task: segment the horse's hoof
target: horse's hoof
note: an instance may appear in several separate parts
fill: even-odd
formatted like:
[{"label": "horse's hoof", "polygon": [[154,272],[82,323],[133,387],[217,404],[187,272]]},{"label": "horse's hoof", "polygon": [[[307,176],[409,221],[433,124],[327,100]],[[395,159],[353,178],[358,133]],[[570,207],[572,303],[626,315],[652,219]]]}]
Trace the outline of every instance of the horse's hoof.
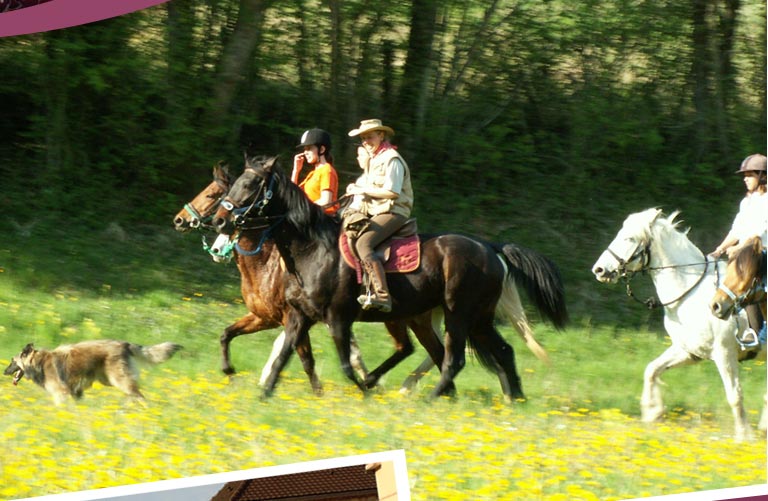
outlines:
[{"label": "horse's hoof", "polygon": [[509,395],[505,395],[504,398],[505,403],[509,404],[522,403],[526,403],[527,399],[524,395],[520,394],[520,395],[511,396]]},{"label": "horse's hoof", "polygon": [[222,371],[225,375],[231,376],[235,374],[236,372],[234,368],[232,367],[224,367],[223,366]]},{"label": "horse's hoof", "polygon": [[374,377],[368,376],[363,382],[363,386],[368,390],[375,388],[378,384],[379,377]]}]

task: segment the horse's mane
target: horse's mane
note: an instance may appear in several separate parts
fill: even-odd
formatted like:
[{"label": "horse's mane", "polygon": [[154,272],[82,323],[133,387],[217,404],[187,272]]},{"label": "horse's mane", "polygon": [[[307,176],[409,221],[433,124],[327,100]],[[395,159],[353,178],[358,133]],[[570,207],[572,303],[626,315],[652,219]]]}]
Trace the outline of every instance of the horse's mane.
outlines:
[{"label": "horse's mane", "polygon": [[766,264],[762,254],[762,244],[759,237],[753,237],[756,241],[739,249],[733,259],[734,259],[737,271],[739,277],[754,277],[765,276],[766,272]]},{"label": "horse's mane", "polygon": [[647,243],[653,240],[653,235],[655,231],[663,240],[668,242],[681,250],[690,247],[696,249],[697,252],[701,252],[696,245],[691,242],[688,236],[690,228],[681,228],[682,220],[677,219],[680,213],[679,209],[674,211],[667,216],[658,208],[651,208],[640,212],[632,214],[625,220],[622,231],[629,235],[631,235],[643,242]]},{"label": "horse's mane", "polygon": [[[339,222],[334,218],[326,214],[323,208],[311,201],[304,192],[296,184],[292,182],[275,160],[271,170],[273,178],[273,186],[280,198],[285,201],[287,211],[286,220],[307,238],[313,241],[318,241],[329,247],[337,244],[339,229]],[[253,157],[248,159],[248,165],[262,165],[272,159],[267,157]]]}]

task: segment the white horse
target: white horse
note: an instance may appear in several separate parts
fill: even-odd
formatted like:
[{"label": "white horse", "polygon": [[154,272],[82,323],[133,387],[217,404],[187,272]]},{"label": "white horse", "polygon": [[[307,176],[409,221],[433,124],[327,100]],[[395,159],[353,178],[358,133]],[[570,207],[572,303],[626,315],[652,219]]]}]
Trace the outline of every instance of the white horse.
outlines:
[{"label": "white horse", "polygon": [[687,237],[687,232],[678,230],[677,211],[665,218],[660,210],[653,208],[629,216],[614,239],[593,266],[592,271],[599,282],[614,283],[621,278],[627,281],[627,290],[630,294],[629,282],[634,273],[646,271],[654,283],[660,306],[664,307],[664,326],[673,343],[664,353],[647,365],[644,376],[644,386],[641,400],[642,418],[646,423],[658,420],[664,412],[659,379],[663,372],[674,367],[688,365],[703,359],[710,359],[715,363],[725,386],[726,397],[734,415],[736,440],[751,440],[752,434],[744,407],[738,364],[740,360],[754,357],[756,353],[741,350],[734,335],[749,326],[744,311],[723,321],[711,314],[709,304],[718,286],[718,280],[725,274],[725,263],[714,261],[704,255]]}]

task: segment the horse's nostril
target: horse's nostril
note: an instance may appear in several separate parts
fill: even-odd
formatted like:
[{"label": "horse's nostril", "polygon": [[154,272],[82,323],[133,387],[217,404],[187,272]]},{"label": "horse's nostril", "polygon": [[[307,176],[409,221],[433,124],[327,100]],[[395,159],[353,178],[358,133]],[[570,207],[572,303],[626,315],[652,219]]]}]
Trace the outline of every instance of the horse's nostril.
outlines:
[{"label": "horse's nostril", "polygon": [[593,273],[596,275],[601,275],[605,272],[604,271],[601,267],[597,267],[593,268]]}]

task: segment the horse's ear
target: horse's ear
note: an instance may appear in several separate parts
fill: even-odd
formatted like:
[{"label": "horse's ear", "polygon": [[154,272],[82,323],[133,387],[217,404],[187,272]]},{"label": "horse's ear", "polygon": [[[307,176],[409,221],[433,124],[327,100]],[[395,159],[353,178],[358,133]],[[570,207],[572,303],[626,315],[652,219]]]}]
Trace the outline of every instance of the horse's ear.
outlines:
[{"label": "horse's ear", "polygon": [[274,167],[277,163],[279,156],[275,156],[270,158],[264,163],[264,166],[263,166],[266,171],[271,172]]},{"label": "horse's ear", "polygon": [[225,161],[221,160],[213,167],[213,178],[220,178],[227,179],[229,175],[229,165]]}]

